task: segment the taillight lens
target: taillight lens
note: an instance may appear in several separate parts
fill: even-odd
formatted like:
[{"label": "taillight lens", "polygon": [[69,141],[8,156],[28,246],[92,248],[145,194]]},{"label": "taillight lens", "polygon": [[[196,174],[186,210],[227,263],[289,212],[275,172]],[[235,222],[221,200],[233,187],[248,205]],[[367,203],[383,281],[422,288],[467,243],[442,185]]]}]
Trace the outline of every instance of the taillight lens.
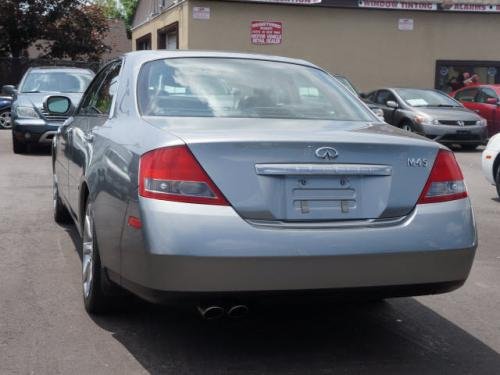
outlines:
[{"label": "taillight lens", "polygon": [[143,155],[140,160],[139,181],[139,194],[143,197],[162,200],[201,204],[218,205],[228,205],[227,201],[219,190],[198,162],[194,156],[186,146],[176,146],[158,149],[151,151]]},{"label": "taillight lens", "polygon": [[444,202],[464,198],[468,196],[462,173],[452,151],[440,150],[437,156],[427,182],[419,199],[418,204]]}]

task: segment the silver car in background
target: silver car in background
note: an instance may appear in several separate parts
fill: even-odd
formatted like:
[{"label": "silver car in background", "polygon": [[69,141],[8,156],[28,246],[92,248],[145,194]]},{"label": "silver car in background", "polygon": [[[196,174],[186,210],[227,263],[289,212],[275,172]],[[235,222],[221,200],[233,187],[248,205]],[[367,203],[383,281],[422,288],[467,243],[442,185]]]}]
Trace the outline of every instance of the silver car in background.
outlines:
[{"label": "silver car in background", "polygon": [[[108,309],[122,287],[150,301],[165,302],[182,297],[197,304],[205,317],[218,317],[225,311],[234,316],[246,310],[247,297],[268,294],[304,294],[366,291],[373,296],[396,296],[446,292],[463,285],[471,268],[477,243],[474,220],[464,180],[453,153],[437,143],[383,123],[328,73],[305,61],[249,54],[182,51],[132,52],[104,67],[89,86],[75,114],[61,127],[53,143],[54,197],[55,221],[74,220],[82,237],[83,259],[83,293],[86,309],[93,314]],[[54,96],[46,102],[51,113],[67,113],[71,106],[69,98]]]}]

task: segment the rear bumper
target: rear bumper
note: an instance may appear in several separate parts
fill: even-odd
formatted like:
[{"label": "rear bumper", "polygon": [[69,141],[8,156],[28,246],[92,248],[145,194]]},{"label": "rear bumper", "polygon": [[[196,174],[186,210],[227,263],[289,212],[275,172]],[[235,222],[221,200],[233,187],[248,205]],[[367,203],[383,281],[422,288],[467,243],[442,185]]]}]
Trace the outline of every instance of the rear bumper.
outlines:
[{"label": "rear bumper", "polygon": [[209,206],[140,199],[143,232],[126,227],[122,241],[122,278],[149,290],[176,292],[246,292],[318,290],[404,286],[426,284],[461,284],[468,277],[477,245],[476,231],[469,199],[465,199],[444,203],[420,205],[404,220],[394,225],[374,227],[303,229],[264,228],[253,225],[239,217],[231,207]]},{"label": "rear bumper", "polygon": [[436,125],[422,125],[421,133],[427,137],[441,143],[478,144],[485,144],[488,137],[488,133],[487,126],[466,126]]}]

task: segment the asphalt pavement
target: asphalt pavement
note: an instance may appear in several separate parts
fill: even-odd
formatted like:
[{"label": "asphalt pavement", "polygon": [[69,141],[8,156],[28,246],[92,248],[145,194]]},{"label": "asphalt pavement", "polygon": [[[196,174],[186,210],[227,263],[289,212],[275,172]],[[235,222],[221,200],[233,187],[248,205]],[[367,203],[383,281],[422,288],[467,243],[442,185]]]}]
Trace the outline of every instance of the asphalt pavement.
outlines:
[{"label": "asphalt pavement", "polygon": [[465,286],[449,294],[412,298],[393,299],[378,303],[338,303],[328,307],[312,305],[296,309],[278,306],[257,309],[244,319],[207,322],[188,312],[133,300],[121,311],[109,316],[91,317],[84,311],[81,294],[81,264],[77,234],[73,226],[63,227],[53,222],[50,154],[44,149],[29,155],[13,155],[9,131],[0,131],[0,374],[351,374],[500,374],[500,201],[493,186],[488,185],[481,172],[480,151],[456,153],[466,178],[478,223],[480,242],[472,272]]}]

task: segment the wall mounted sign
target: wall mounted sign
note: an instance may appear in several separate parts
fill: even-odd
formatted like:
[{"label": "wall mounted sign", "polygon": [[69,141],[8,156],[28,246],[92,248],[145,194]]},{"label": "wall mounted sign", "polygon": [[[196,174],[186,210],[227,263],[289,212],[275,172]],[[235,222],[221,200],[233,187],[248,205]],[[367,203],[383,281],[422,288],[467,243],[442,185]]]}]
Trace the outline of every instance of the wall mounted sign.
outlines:
[{"label": "wall mounted sign", "polygon": [[196,6],[194,7],[193,8],[193,19],[205,20],[209,20],[211,11],[210,12],[210,7],[200,7]]},{"label": "wall mounted sign", "polygon": [[440,5],[442,10],[460,12],[500,12],[500,5],[475,4],[452,4],[444,3]]},{"label": "wall mounted sign", "polygon": [[251,26],[251,43],[257,45],[267,45],[282,44],[283,26],[282,22],[278,21],[252,21]]},{"label": "wall mounted sign", "polygon": [[390,9],[413,10],[419,10],[434,11],[438,9],[437,4],[433,3],[419,2],[391,1],[364,0],[363,0],[358,1],[358,6],[362,8]]},{"label": "wall mounted sign", "polygon": [[413,31],[414,29],[414,20],[412,19],[399,19],[398,24],[398,30],[403,31]]}]

